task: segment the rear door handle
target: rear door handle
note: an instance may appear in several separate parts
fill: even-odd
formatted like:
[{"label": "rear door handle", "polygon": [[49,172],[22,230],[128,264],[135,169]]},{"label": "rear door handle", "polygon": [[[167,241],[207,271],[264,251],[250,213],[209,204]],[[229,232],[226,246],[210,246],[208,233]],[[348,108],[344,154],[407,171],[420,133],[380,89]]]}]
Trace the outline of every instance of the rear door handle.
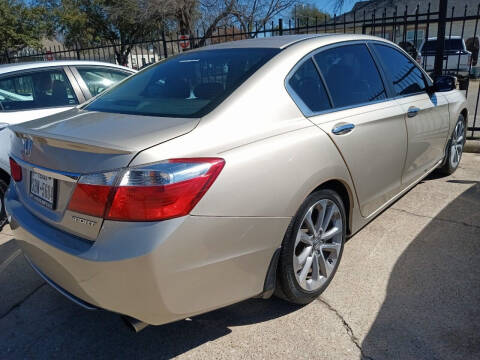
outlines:
[{"label": "rear door handle", "polygon": [[407,114],[408,117],[411,118],[416,116],[420,110],[419,108],[413,106],[409,108]]},{"label": "rear door handle", "polygon": [[346,134],[352,131],[355,127],[355,125],[351,123],[347,123],[345,124],[337,125],[332,129],[332,133],[336,135],[341,135]]}]

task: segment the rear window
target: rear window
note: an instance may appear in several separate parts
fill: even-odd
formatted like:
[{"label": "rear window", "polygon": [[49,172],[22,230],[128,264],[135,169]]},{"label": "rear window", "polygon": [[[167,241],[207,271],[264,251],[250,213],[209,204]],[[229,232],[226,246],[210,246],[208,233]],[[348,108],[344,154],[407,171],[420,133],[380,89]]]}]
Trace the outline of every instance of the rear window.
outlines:
[{"label": "rear window", "polygon": [[[460,50],[460,51],[464,50],[462,39],[458,38],[452,39],[447,39],[449,38],[445,39],[445,50],[448,51],[456,50],[456,51]],[[424,45],[422,49],[422,52],[436,52],[437,46],[437,40],[428,40]]]},{"label": "rear window", "polygon": [[102,92],[131,74],[126,72],[111,68],[98,66],[89,67],[81,66],[76,66],[78,72],[86,84],[92,96],[96,96]]},{"label": "rear window", "polygon": [[239,49],[226,49],[195,51],[176,56],[144,70],[103,94],[87,106],[86,110],[118,113],[170,117],[201,117],[212,110],[257,70],[281,50],[277,49],[264,48],[243,48]]}]

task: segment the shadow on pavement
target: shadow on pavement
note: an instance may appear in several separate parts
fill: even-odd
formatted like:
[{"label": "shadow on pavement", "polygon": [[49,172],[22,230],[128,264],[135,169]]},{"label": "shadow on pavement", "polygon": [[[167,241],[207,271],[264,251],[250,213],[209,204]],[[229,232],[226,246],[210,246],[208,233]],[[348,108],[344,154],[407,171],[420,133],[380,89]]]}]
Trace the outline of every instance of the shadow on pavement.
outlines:
[{"label": "shadow on pavement", "polygon": [[386,298],[370,330],[362,344],[364,354],[374,359],[480,359],[480,183],[472,181],[475,185],[455,199],[432,220],[412,242],[397,261],[392,271],[388,285]]},{"label": "shadow on pavement", "polygon": [[[119,315],[102,311],[87,311],[72,303],[47,285],[39,286],[42,282],[29,266],[21,254],[12,261],[12,275],[15,271],[21,275],[10,278],[6,277],[0,278],[2,292],[17,288],[26,288],[21,282],[30,278],[35,284],[28,284],[29,291],[34,293],[34,299],[27,301],[31,295],[20,294],[28,299],[19,302],[19,295],[12,299],[9,306],[0,307],[0,359],[35,358],[47,359],[58,358],[136,358],[146,358],[165,359],[179,355],[189,350],[230,333],[229,327],[257,323],[280,317],[301,308],[274,298],[268,300],[252,299],[218,310],[186,320],[160,326],[151,326],[136,335],[128,329],[121,319]],[[10,253],[15,252],[12,242],[9,242]],[[4,304],[7,300],[2,296],[0,303]]]}]

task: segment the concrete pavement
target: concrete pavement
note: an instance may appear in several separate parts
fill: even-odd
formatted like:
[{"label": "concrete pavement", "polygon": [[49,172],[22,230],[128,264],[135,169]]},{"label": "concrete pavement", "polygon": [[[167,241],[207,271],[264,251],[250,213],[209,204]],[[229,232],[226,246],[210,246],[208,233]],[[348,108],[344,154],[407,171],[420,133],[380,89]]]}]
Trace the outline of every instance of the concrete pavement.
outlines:
[{"label": "concrete pavement", "polygon": [[158,327],[150,327],[138,334],[130,333],[117,315],[105,312],[89,312],[71,303],[42,282],[28,266],[13,241],[8,241],[8,229],[0,235],[0,359],[35,358],[144,358],[245,359],[249,358],[340,359],[479,359],[480,353],[480,154],[464,154],[460,167],[453,176],[442,178],[430,177],[418,185],[347,242],[340,268],[330,286],[318,300],[304,307],[292,306],[278,299],[264,300],[253,299],[194,318]]}]

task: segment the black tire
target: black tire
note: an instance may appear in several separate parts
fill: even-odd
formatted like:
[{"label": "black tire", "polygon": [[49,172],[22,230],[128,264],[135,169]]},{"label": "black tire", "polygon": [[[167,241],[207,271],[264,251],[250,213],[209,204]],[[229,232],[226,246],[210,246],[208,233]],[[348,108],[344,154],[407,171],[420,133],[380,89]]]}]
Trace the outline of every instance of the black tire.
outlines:
[{"label": "black tire", "polygon": [[[326,289],[333,278],[340,262],[343,251],[346,234],[346,218],[344,205],[339,195],[334,191],[327,189],[322,189],[309,195],[300,208],[287,229],[282,245],[278,268],[277,277],[278,281],[275,295],[288,301],[297,304],[307,304],[314,300]],[[313,291],[308,291],[301,287],[294,272],[293,258],[295,249],[295,241],[307,211],[315,204],[319,201],[324,199],[331,200],[339,209],[342,224],[341,239],[341,245],[334,268],[321,287]]]},{"label": "black tire", "polygon": [[8,223],[7,221],[7,217],[4,202],[4,197],[8,187],[8,184],[2,179],[0,179],[0,231],[2,230],[4,226]]},{"label": "black tire", "polygon": [[[454,173],[458,167],[463,153],[463,148],[465,143],[466,137],[466,123],[463,115],[460,115],[450,138],[447,144],[447,147],[445,153],[445,157],[443,165],[436,170],[438,174],[446,176],[450,175]],[[460,144],[458,141],[458,145],[461,145],[461,152],[459,156],[458,162],[452,161],[452,145],[456,143],[456,130],[458,125],[462,123],[463,131],[463,139]]]}]

